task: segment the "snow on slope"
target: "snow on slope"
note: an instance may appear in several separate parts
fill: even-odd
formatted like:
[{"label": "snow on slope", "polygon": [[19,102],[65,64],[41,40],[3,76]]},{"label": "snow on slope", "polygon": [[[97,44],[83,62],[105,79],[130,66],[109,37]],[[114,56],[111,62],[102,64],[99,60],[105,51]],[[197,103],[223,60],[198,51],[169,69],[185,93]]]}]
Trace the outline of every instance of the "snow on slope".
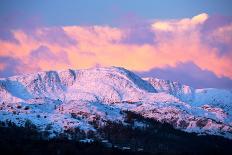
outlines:
[{"label": "snow on slope", "polygon": [[232,90],[219,89],[213,88],[195,89],[189,86],[181,84],[182,83],[159,79],[155,78],[145,78],[143,79],[147,81],[159,92],[164,92],[170,94],[171,94],[176,97],[182,101],[190,104],[191,106],[196,107],[200,107],[217,115],[221,115],[221,117],[226,117],[227,115],[227,122],[232,122]]},{"label": "snow on slope", "polygon": [[[82,130],[87,131],[91,130],[96,131],[91,122],[98,120],[102,126],[107,120],[124,122],[125,118],[124,110],[132,111],[147,117],[152,118],[161,122],[166,122],[171,124],[176,128],[190,132],[196,132],[204,134],[212,134],[221,135],[228,138],[232,138],[232,121],[228,106],[231,101],[231,94],[227,94],[224,90],[217,90],[221,92],[216,99],[211,99],[212,89],[205,89],[207,92],[196,90],[187,86],[160,80],[142,79],[133,73],[123,68],[113,67],[108,68],[95,68],[83,70],[50,71],[11,77],[0,79],[0,121],[12,121],[22,126],[27,119],[31,120],[39,129],[44,130],[49,124],[51,127],[51,134],[59,133],[70,128],[78,127]],[[228,95],[228,99],[223,97]],[[210,101],[214,101],[212,104]]]}]

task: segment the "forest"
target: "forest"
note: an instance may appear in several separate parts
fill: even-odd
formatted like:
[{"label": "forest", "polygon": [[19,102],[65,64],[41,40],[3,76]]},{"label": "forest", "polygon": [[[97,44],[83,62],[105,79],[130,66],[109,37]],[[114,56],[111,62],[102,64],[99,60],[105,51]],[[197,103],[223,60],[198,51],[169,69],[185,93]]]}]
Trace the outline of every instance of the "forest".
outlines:
[{"label": "forest", "polygon": [[[109,154],[113,155],[120,154],[203,154],[207,153],[220,154],[231,154],[232,141],[218,136],[210,136],[202,135],[200,136],[194,133],[187,133],[173,128],[171,125],[155,121],[151,119],[145,118],[133,112],[125,111],[126,115],[126,125],[121,122],[113,122],[107,121],[104,126],[99,126],[97,120],[91,124],[97,129],[97,132],[84,132],[77,128],[67,130],[63,133],[58,134],[55,138],[47,138],[49,133],[45,131],[41,132],[29,121],[26,121],[24,127],[20,127],[11,122],[0,122],[0,146],[1,154],[14,154],[23,155],[30,154],[37,155],[41,154],[45,155],[47,154],[51,155],[74,154]],[[86,143],[80,142],[80,139],[84,139],[86,138],[93,139],[94,141],[90,143]],[[136,122],[144,124],[143,126],[135,126]],[[50,130],[48,126],[46,130]]]}]

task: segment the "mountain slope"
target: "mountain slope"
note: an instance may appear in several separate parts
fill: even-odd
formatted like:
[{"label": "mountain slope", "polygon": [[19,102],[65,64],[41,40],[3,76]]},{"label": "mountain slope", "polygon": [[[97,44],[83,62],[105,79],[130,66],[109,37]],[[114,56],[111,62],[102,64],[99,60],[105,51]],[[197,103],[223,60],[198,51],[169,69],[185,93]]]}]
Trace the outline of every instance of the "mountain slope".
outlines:
[{"label": "mountain slope", "polygon": [[[104,126],[107,121],[121,122],[126,126],[125,115],[125,111],[132,111],[144,117],[171,124],[175,128],[189,132],[196,132],[202,134],[209,134],[220,135],[228,138],[232,138],[232,122],[230,109],[228,108],[231,95],[223,92],[217,96],[229,95],[225,102],[221,99],[222,105],[217,102],[205,104],[206,101],[211,101],[210,95],[205,95],[199,90],[195,90],[192,88],[178,84],[164,82],[154,82],[148,79],[144,80],[133,73],[123,68],[113,67],[107,68],[95,68],[83,70],[49,71],[0,79],[0,121],[12,121],[19,125],[23,125],[28,119],[42,131],[47,129],[52,137],[71,128],[78,128],[84,131],[90,131],[97,132],[97,126]],[[141,125],[142,122],[137,122]]]},{"label": "mountain slope", "polygon": [[229,118],[230,123],[232,119],[232,109],[232,90],[228,90],[212,88],[199,89],[195,89],[189,86],[181,84],[180,83],[167,80],[165,80],[154,78],[145,78],[143,79],[147,81],[159,92],[164,92],[170,94],[171,94],[179,99],[184,102],[188,103],[192,106],[197,107],[201,107],[205,109],[206,110],[217,113],[226,113]]}]

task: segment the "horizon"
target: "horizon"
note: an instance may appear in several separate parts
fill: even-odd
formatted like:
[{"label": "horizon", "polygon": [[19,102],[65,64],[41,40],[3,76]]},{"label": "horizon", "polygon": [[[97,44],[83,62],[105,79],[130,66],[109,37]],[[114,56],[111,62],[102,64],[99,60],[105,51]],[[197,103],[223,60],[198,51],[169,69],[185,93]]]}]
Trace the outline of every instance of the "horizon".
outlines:
[{"label": "horizon", "polygon": [[226,0],[218,1],[203,0],[191,1],[176,0],[171,2],[165,1],[147,1],[147,3],[139,1],[109,1],[105,2],[93,1],[43,1],[35,2],[24,0],[19,2],[12,0],[8,1],[2,0],[0,7],[0,78],[8,77],[25,73],[33,73],[48,70],[64,70],[69,68],[76,69],[90,68],[96,66],[108,67],[113,66],[123,67],[134,72],[142,77],[152,77],[175,81],[197,88],[206,88],[204,87],[232,89],[232,34],[232,10],[231,12],[232,1]]}]

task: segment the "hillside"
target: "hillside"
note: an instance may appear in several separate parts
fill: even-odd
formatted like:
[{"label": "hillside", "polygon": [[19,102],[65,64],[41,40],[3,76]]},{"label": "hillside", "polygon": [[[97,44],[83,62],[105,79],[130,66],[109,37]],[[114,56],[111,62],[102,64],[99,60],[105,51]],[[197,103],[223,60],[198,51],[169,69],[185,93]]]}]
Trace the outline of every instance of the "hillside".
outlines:
[{"label": "hillside", "polygon": [[[174,82],[156,79],[143,79],[132,72],[123,68],[115,67],[108,68],[94,68],[82,70],[49,71],[22,75],[5,78],[0,78],[0,121],[5,122],[13,122],[19,126],[24,126],[28,120],[37,127],[40,132],[47,130],[49,137],[54,137],[70,129],[77,128],[85,132],[91,132],[98,134],[98,128],[105,126],[108,121],[121,123],[127,126],[126,117],[126,111],[132,112],[146,118],[163,123],[169,124],[176,129],[188,132],[194,132],[200,134],[217,135],[232,139],[232,122],[231,103],[232,94],[230,90],[207,89],[196,89]],[[135,126],[140,127],[146,126],[146,123],[136,121]]]}]

